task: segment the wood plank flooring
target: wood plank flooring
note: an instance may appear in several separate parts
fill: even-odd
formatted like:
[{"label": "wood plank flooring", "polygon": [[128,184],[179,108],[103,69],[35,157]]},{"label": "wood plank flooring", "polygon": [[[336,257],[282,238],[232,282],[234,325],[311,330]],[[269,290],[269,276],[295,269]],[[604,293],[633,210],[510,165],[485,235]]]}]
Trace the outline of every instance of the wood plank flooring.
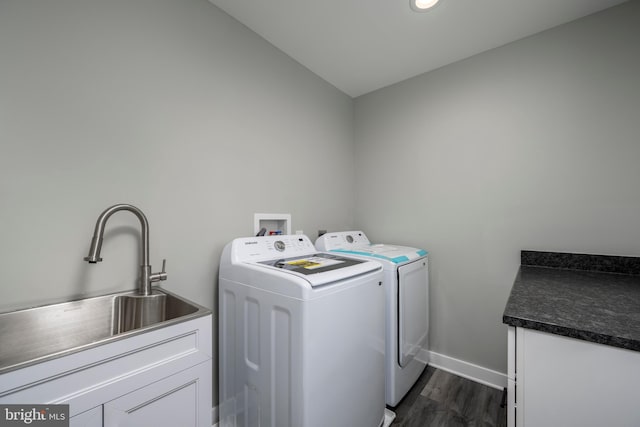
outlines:
[{"label": "wood plank flooring", "polygon": [[455,427],[459,426],[506,427],[506,408],[500,408],[502,391],[472,381],[429,366],[421,376],[416,384],[394,410],[396,417],[390,427]]}]

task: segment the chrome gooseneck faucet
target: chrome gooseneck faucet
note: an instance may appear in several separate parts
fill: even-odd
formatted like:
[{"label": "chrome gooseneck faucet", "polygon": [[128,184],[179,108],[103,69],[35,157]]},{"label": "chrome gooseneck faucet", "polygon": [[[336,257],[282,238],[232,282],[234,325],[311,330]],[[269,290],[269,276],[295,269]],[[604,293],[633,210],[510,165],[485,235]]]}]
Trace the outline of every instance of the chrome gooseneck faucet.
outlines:
[{"label": "chrome gooseneck faucet", "polygon": [[90,263],[95,263],[103,261],[100,255],[104,231],[106,223],[110,216],[118,211],[125,210],[131,212],[137,216],[141,224],[141,254],[142,264],[140,268],[139,294],[147,296],[152,294],[151,285],[154,282],[168,279],[165,269],[167,260],[163,260],[163,265],[162,272],[158,273],[151,273],[151,267],[149,263],[149,230],[147,218],[142,211],[134,206],[127,204],[118,204],[108,208],[100,214],[97,220],[88,256],[83,259]]}]

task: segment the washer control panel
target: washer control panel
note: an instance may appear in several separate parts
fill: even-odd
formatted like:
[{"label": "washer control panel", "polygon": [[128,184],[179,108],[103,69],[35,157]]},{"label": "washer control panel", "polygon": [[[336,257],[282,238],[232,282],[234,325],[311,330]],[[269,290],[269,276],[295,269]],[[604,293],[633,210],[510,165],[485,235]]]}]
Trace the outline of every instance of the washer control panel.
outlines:
[{"label": "washer control panel", "polygon": [[243,238],[235,239],[233,243],[234,257],[239,261],[244,261],[255,262],[278,258],[285,258],[299,256],[316,253],[315,247],[308,237],[304,235],[275,235],[271,236],[264,236]]}]

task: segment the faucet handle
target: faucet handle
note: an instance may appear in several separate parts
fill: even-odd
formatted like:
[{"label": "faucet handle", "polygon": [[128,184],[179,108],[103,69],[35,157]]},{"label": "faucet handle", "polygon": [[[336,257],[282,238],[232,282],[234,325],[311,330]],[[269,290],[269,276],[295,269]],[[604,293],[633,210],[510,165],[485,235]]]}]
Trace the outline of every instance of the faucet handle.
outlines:
[{"label": "faucet handle", "polygon": [[167,280],[166,265],[166,259],[163,259],[162,271],[159,273],[154,273],[149,276],[150,283],[151,282],[163,281]]}]

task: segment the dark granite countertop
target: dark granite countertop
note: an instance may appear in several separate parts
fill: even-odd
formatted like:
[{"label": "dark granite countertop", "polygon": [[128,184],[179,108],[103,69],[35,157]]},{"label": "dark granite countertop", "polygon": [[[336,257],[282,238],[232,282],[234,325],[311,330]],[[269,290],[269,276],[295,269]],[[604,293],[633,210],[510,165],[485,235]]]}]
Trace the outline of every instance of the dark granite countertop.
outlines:
[{"label": "dark granite countertop", "polygon": [[521,264],[503,315],[503,322],[509,325],[527,328],[632,350],[640,351],[640,258],[530,251],[522,251]]}]

